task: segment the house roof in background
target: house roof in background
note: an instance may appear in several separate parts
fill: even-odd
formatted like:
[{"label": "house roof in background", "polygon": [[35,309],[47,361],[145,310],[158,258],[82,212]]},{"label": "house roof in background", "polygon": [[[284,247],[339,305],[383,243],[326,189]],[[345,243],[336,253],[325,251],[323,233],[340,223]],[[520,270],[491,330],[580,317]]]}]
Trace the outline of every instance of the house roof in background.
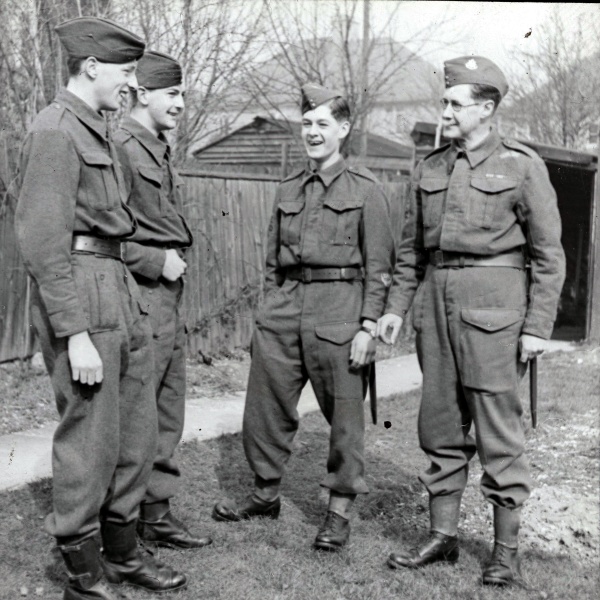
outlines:
[{"label": "house roof in background", "polygon": [[[301,146],[299,133],[301,128],[301,122],[281,120],[257,116],[251,122],[234,130],[230,133],[196,150],[192,154],[196,157],[224,143],[231,142],[237,137],[245,137],[249,134],[257,133],[259,136],[262,131],[278,131],[288,137],[304,156]],[[367,133],[367,155],[371,157],[392,158],[412,158],[413,152],[412,147],[404,145],[373,133]],[[358,132],[353,132],[350,139],[349,154],[358,156],[360,142]],[[231,145],[231,150],[235,153],[235,145]]]}]

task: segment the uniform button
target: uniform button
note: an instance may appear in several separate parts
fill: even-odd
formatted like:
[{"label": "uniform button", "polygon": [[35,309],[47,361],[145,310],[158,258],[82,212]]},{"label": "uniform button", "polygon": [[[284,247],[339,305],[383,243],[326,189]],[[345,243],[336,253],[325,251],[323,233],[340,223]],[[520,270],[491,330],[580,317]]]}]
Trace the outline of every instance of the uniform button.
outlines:
[{"label": "uniform button", "polygon": [[151,294],[153,293],[153,290],[148,290],[148,293]]},{"label": "uniform button", "polygon": [[104,281],[105,277],[105,275],[103,274],[100,275],[100,280]]}]

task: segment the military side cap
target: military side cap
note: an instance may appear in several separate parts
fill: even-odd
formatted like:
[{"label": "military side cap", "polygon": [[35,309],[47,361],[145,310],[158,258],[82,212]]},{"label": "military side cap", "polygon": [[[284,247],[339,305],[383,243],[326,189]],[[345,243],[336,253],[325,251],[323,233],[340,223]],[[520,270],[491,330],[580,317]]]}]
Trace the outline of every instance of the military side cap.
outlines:
[{"label": "military side cap", "polygon": [[508,91],[509,87],[506,79],[503,73],[495,63],[485,57],[477,56],[464,56],[444,62],[445,78],[445,87],[447,88],[462,84],[480,84],[492,86],[498,90],[503,98]]},{"label": "military side cap", "polygon": [[113,63],[125,63],[141,58],[145,48],[145,43],[141,38],[117,24],[107,19],[96,17],[80,17],[63,22],[54,28],[69,57],[80,58],[94,57],[102,62]]},{"label": "military side cap", "polygon": [[317,83],[307,83],[301,87],[302,94],[301,109],[303,113],[314,109],[318,106],[335,98],[343,95],[339,91],[331,90]]},{"label": "military side cap", "polygon": [[183,80],[183,75],[180,63],[172,57],[165,54],[154,51],[147,51],[137,63],[136,74],[137,81],[139,85],[149,89],[157,89],[170,87],[180,85]]}]

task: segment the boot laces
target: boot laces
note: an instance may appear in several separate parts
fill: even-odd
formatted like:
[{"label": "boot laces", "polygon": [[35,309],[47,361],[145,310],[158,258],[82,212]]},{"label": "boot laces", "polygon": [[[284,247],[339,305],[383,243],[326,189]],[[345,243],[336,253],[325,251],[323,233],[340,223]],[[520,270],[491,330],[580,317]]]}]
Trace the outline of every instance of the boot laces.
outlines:
[{"label": "boot laces", "polygon": [[497,564],[507,568],[511,568],[511,551],[512,549],[504,545],[500,544],[495,544],[491,560],[491,565]]}]

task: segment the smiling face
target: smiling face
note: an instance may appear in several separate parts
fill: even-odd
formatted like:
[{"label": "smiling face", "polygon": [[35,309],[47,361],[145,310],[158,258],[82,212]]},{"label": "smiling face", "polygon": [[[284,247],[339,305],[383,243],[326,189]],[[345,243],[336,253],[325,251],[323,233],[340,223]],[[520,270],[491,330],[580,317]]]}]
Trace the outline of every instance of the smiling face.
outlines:
[{"label": "smiling face", "polygon": [[325,103],[318,106],[314,109],[304,113],[302,117],[302,138],[308,157],[318,164],[319,169],[323,169],[335,163],[340,158],[340,145],[343,139],[348,135],[350,124],[347,120],[340,122],[333,116],[329,104]]},{"label": "smiling face", "polygon": [[129,86],[134,88],[138,86],[135,76],[135,72],[137,61],[133,61],[121,64],[106,63],[91,59],[94,63],[89,65],[94,71],[95,75],[94,82],[95,98],[98,110],[102,110],[115,111],[120,107],[122,99],[128,95]]},{"label": "smiling face", "polygon": [[[446,89],[442,98],[450,103],[443,109],[442,116],[443,133],[446,138],[461,141],[467,141],[478,136],[489,128],[489,119],[493,113],[494,102],[489,100],[477,101],[473,99],[471,84],[461,84]],[[462,107],[458,113],[452,107],[453,103]]]},{"label": "smiling face", "polygon": [[182,85],[172,86],[172,87],[149,90],[140,87],[138,95],[141,91],[147,103],[146,106],[148,112],[149,124],[156,133],[167,130],[171,130],[175,128],[185,105],[184,100],[185,92]]}]

